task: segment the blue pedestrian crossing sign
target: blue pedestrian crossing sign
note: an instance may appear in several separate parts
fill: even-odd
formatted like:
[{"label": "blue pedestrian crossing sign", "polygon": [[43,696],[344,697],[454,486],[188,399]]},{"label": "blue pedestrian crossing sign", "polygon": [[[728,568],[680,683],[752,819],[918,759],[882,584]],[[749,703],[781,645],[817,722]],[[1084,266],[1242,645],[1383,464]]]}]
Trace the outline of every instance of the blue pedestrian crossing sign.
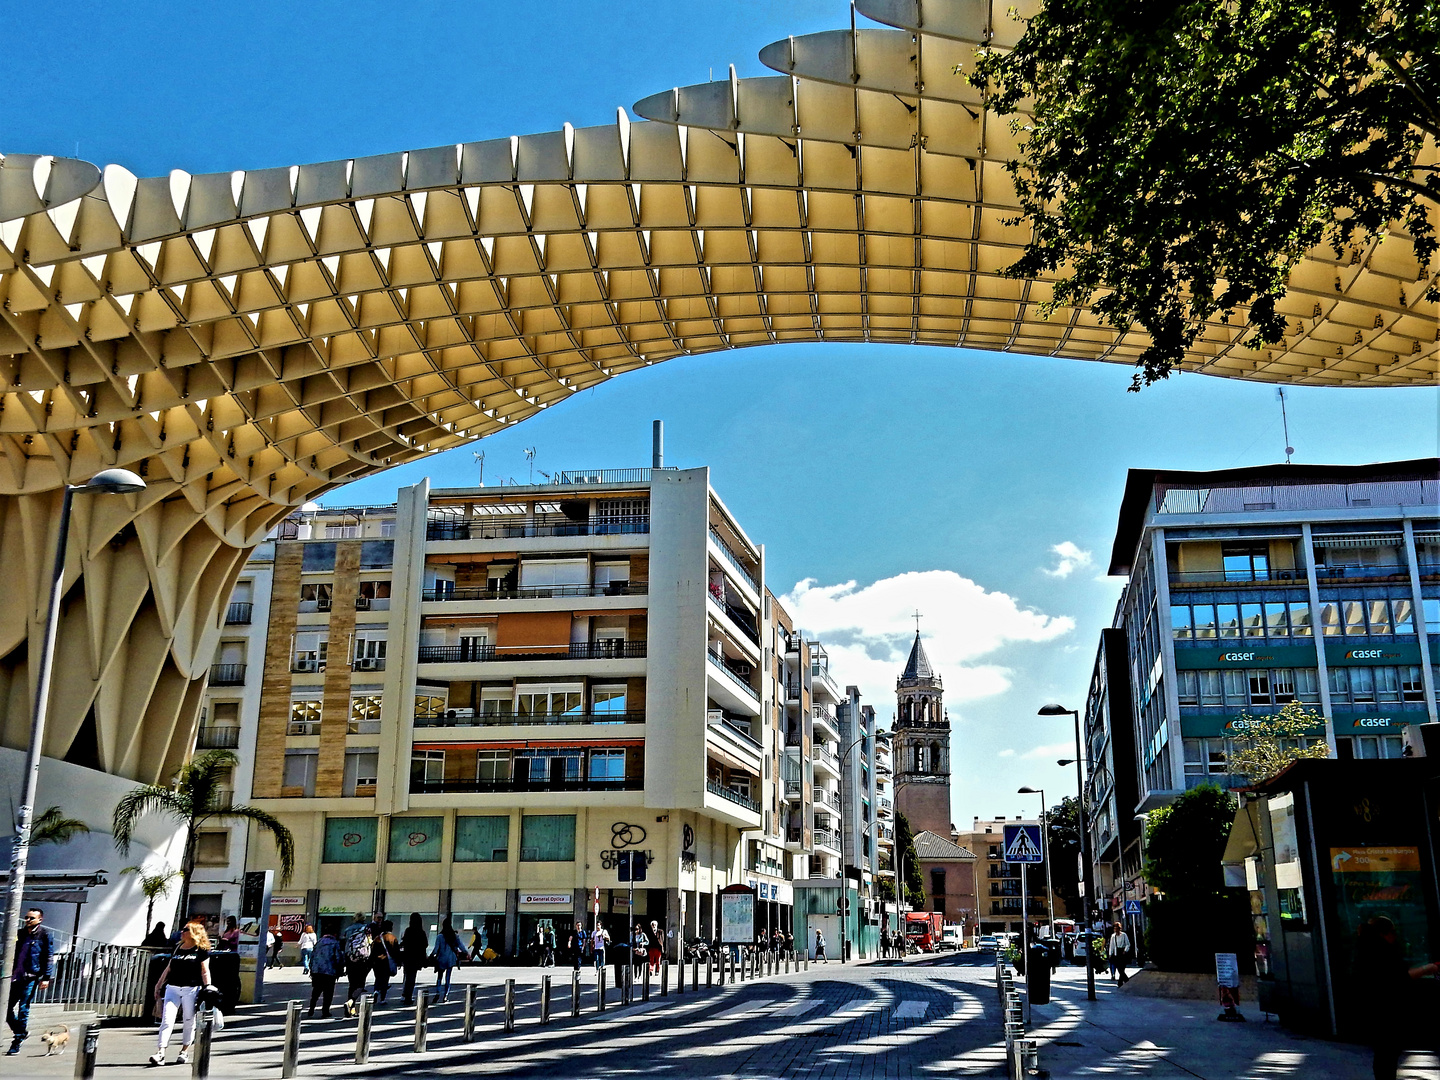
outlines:
[{"label": "blue pedestrian crossing sign", "polygon": [[1008,824],[1004,826],[1004,861],[1012,863],[1038,864],[1043,862],[1040,825]]},{"label": "blue pedestrian crossing sign", "polygon": [[1143,911],[1142,901],[1136,900],[1126,900],[1124,903],[1124,913],[1127,915],[1141,915]]}]

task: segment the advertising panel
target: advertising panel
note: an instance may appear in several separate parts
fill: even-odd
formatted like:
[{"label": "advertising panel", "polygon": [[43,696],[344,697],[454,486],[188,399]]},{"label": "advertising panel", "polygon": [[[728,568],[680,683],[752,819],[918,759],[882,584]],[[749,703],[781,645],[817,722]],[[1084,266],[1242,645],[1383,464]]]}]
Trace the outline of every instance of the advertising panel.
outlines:
[{"label": "advertising panel", "polygon": [[751,944],[755,939],[755,892],[746,886],[741,885],[729,887],[719,893],[721,944]]}]

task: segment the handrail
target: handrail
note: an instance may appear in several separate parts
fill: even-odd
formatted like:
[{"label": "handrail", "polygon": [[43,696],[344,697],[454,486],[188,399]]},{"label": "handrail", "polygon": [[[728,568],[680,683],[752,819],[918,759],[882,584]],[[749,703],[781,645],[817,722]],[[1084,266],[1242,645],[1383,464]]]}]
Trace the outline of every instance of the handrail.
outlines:
[{"label": "handrail", "polygon": [[710,535],[731,567],[739,573],[758,594],[760,587],[758,580],[750,570],[741,562],[739,556],[712,525],[709,530]]},{"label": "handrail", "polygon": [[419,646],[418,663],[459,663],[525,661],[592,660],[644,658],[647,654],[647,641],[600,640],[592,642],[579,642],[551,651],[540,652],[529,649],[510,652],[489,644],[467,645]]},{"label": "handrail", "polygon": [[224,725],[201,725],[197,732],[196,749],[238,749],[240,730],[238,726]]},{"label": "handrail", "polygon": [[742,687],[753,697],[758,701],[760,696],[751,684],[731,669],[707,649],[707,656],[712,664],[738,685]]},{"label": "handrail", "polygon": [[490,714],[473,715],[470,710],[447,710],[444,716],[415,716],[414,727],[421,728],[478,727],[501,726],[556,726],[576,724],[599,725],[645,723],[645,712],[590,712],[555,714],[506,714],[502,715]]},{"label": "handrail", "polygon": [[756,814],[760,813],[760,803],[712,780],[707,780],[707,791],[736,804],[742,806]]},{"label": "handrail", "polygon": [[210,679],[210,686],[238,686],[244,684],[247,664],[216,664],[211,666]]},{"label": "handrail", "polygon": [[1223,569],[1184,571],[1168,570],[1168,579],[1173,584],[1212,583],[1220,585],[1272,584],[1278,582],[1304,583],[1307,579],[1306,568],[1272,568],[1268,570],[1227,570]]},{"label": "handrail", "polygon": [[649,534],[651,520],[646,516],[625,518],[597,518],[584,521],[538,522],[532,520],[494,521],[475,519],[447,520],[432,518],[427,521],[426,538],[431,541],[517,539],[551,537]]},{"label": "handrail", "polygon": [[232,602],[227,607],[225,621],[226,625],[246,625],[252,622],[253,603],[247,602]]},{"label": "handrail", "polygon": [[565,584],[530,586],[515,586],[497,589],[481,586],[470,586],[448,589],[430,588],[422,591],[422,602],[450,602],[531,599],[644,595],[648,593],[648,582],[604,584]]},{"label": "handrail", "polygon": [[505,779],[456,779],[430,780],[411,778],[410,789],[411,794],[456,793],[518,793],[552,791],[576,791],[643,790],[643,780],[638,777],[598,778],[594,779],[518,780],[512,777]]}]

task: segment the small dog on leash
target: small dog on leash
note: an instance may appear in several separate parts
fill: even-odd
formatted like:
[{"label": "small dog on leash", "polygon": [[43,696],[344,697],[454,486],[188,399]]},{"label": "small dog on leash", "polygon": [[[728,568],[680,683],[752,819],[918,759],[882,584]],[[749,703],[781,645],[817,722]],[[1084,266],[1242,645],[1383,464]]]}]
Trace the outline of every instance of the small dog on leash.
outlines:
[{"label": "small dog on leash", "polygon": [[63,1054],[70,1040],[70,1034],[68,1028],[57,1028],[46,1032],[40,1036],[40,1041],[47,1046],[46,1057]]}]

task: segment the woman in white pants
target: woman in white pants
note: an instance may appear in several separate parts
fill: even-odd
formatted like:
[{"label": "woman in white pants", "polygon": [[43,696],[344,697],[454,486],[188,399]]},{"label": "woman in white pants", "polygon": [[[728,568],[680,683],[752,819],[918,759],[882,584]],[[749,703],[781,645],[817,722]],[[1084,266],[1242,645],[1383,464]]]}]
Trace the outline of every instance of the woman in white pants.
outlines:
[{"label": "woman in white pants", "polygon": [[194,1032],[194,1022],[198,993],[211,982],[207,963],[210,955],[210,941],[203,922],[195,920],[186,924],[180,939],[161,977],[164,988],[157,1051],[149,1060],[150,1065],[165,1065],[165,1054],[179,1013],[183,1017],[182,1047],[177,1058],[178,1065],[187,1063]]}]

